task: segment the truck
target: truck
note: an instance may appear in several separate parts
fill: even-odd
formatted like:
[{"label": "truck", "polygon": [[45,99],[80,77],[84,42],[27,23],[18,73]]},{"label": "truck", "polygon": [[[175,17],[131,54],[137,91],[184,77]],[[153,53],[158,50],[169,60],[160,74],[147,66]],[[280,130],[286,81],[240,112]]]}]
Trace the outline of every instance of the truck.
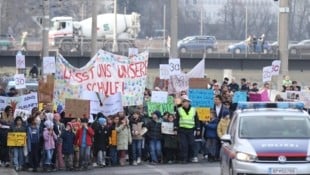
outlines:
[{"label": "truck", "polygon": [[[64,51],[64,52],[80,50],[89,51],[91,50],[91,37],[92,19],[91,17],[81,21],[73,21],[73,18],[68,16],[60,16],[51,18],[52,26],[49,31],[49,42],[50,46],[57,47],[60,51]],[[134,42],[138,35],[140,31],[140,14],[134,12],[130,14],[117,14],[117,38],[119,51],[128,51],[128,48],[136,47]],[[108,51],[112,51],[113,39],[114,23],[115,15],[112,13],[108,13],[104,14],[97,15],[97,43],[97,47]]]}]

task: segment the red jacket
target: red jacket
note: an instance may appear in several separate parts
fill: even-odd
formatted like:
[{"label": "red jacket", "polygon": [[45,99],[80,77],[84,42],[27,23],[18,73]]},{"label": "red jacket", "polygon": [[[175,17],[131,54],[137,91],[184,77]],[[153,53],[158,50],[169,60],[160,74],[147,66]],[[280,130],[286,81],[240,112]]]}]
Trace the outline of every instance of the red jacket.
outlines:
[{"label": "red jacket", "polygon": [[[94,132],[92,128],[90,127],[88,127],[86,135],[86,145],[88,146],[92,146],[92,139],[94,135]],[[82,142],[82,138],[83,132],[84,127],[80,127],[82,128],[78,129],[76,135],[75,140],[74,144],[75,142],[75,145],[81,146]]]}]

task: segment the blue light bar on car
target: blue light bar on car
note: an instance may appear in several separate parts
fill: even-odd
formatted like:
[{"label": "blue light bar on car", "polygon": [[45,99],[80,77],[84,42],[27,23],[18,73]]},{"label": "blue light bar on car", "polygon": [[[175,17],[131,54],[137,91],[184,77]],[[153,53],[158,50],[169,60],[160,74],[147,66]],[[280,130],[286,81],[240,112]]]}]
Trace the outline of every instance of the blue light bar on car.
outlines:
[{"label": "blue light bar on car", "polygon": [[272,108],[289,109],[296,109],[303,110],[304,108],[304,103],[300,102],[279,102],[275,103],[269,102],[271,103],[265,102],[239,102],[238,105],[238,109],[244,110],[245,109],[255,109]]}]

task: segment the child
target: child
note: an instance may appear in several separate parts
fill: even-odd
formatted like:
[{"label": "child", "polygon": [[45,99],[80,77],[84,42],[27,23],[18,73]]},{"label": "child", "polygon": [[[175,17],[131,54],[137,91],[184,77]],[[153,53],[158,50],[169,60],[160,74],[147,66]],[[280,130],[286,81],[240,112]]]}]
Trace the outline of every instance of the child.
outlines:
[{"label": "child", "polygon": [[32,168],[33,172],[37,172],[37,169],[39,165],[40,144],[40,138],[41,134],[40,132],[38,123],[36,123],[36,117],[30,117],[29,120],[30,125],[27,130],[27,144],[29,155],[29,162]]},{"label": "child", "polygon": [[77,130],[76,136],[75,139],[75,146],[76,144],[79,148],[80,155],[79,156],[79,168],[81,168],[88,169],[88,165],[90,160],[91,147],[93,143],[92,144],[92,139],[94,135],[94,132],[92,128],[90,127],[88,127],[88,119],[84,119],[86,118],[82,119],[81,120],[81,128]]},{"label": "child", "polygon": [[109,137],[109,155],[111,159],[111,165],[113,166],[117,165],[118,161],[117,150],[117,137],[116,126],[119,122],[119,116],[116,115],[113,117],[110,118],[113,119],[113,123],[112,124],[109,128],[110,131],[109,132],[111,133]]},{"label": "child", "polygon": [[66,126],[66,128],[61,135],[62,143],[62,153],[64,156],[65,165],[66,169],[72,171],[73,169],[73,163],[74,145],[75,135],[73,132],[73,127],[71,122],[68,122]]},{"label": "child", "polygon": [[162,153],[161,152],[161,125],[160,121],[161,113],[158,111],[156,111],[152,113],[152,119],[147,125],[148,132],[147,133],[150,140],[149,141],[150,152],[152,161],[152,162],[150,163],[155,164],[159,163],[159,158],[160,158]]},{"label": "child", "polygon": [[105,118],[102,117],[98,119],[98,122],[99,124],[96,128],[94,132],[95,132],[94,139],[94,149],[96,150],[97,154],[97,164],[102,167],[106,166],[105,160],[106,152],[107,147],[109,142],[109,135],[110,135]]},{"label": "child", "polygon": [[[15,168],[16,171],[18,171],[22,170],[24,162],[24,147],[22,146],[15,146],[17,147],[12,147],[13,153],[13,161]],[[26,129],[23,125],[22,117],[18,116],[17,116],[14,121],[14,125],[11,129],[11,132],[15,132],[24,133],[26,134]]]},{"label": "child", "polygon": [[120,117],[120,122],[116,125],[117,137],[117,149],[119,152],[119,162],[121,166],[124,166],[126,161],[126,153],[128,150],[128,145],[131,144],[132,140],[129,124],[127,117],[122,117],[121,119]]},{"label": "child", "polygon": [[145,123],[142,121],[140,111],[136,109],[130,119],[130,125],[132,133],[132,151],[133,161],[133,165],[137,165],[141,163],[142,149],[143,135],[146,131]]},{"label": "child", "polygon": [[52,167],[52,158],[55,148],[55,140],[57,139],[57,135],[55,133],[53,129],[54,125],[52,121],[48,120],[47,119],[44,123],[45,127],[43,132],[44,144],[45,159],[44,164],[44,170],[50,171]]},{"label": "child", "polygon": [[56,144],[56,150],[55,148],[56,154],[56,167],[61,170],[62,169],[65,167],[63,158],[62,153],[62,141],[63,141],[60,136],[65,129],[65,128],[64,124],[60,122],[61,117],[59,113],[55,113],[54,116],[55,125],[54,130],[56,129],[56,133],[58,138]]},{"label": "child", "polygon": [[206,122],[205,126],[205,132],[204,136],[206,140],[206,143],[209,155],[208,156],[209,161],[215,161],[217,153],[217,144],[218,139],[217,132],[218,119],[215,116],[215,112],[212,112],[211,114],[211,118],[210,122]]},{"label": "child", "polygon": [[[164,142],[164,147],[166,152],[165,157],[166,161],[170,164],[176,161],[178,148],[178,142],[176,132],[173,135],[163,134]],[[174,123],[175,118],[173,114],[169,114],[167,118],[167,122],[170,123]]]}]

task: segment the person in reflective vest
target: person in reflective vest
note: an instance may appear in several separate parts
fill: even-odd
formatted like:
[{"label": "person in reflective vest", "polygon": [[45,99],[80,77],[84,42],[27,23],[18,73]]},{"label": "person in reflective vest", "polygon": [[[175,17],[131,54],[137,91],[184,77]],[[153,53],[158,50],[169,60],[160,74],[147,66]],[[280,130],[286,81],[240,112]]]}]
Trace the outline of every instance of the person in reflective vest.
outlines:
[{"label": "person in reflective vest", "polygon": [[200,123],[197,114],[196,109],[190,105],[191,100],[189,99],[187,95],[183,95],[182,98],[182,106],[177,109],[176,114],[175,127],[175,131],[177,131],[179,140],[180,154],[181,161],[182,163],[186,163],[190,161],[197,162],[197,160],[191,160],[194,147],[194,132],[196,132],[196,135],[200,135]]}]

